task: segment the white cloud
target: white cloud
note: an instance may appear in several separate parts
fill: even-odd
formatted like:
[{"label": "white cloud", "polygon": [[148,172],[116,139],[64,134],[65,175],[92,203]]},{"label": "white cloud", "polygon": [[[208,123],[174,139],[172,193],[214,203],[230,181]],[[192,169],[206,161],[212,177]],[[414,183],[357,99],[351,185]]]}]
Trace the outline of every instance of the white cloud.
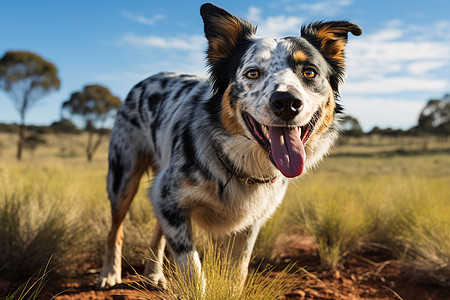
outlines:
[{"label": "white cloud", "polygon": [[345,96],[343,99],[346,113],[357,118],[364,131],[369,131],[376,126],[384,128],[388,127],[393,128],[397,128],[408,129],[417,124],[418,118],[421,111],[425,107],[425,102],[416,101],[412,101],[408,99],[397,98],[363,97],[353,97]]},{"label": "white cloud", "polygon": [[383,29],[366,37],[366,39],[369,39],[370,41],[385,42],[392,41],[396,39],[400,38],[404,35],[404,31],[402,29],[389,27],[390,28]]},{"label": "white cloud", "polygon": [[114,92],[123,100],[125,99],[128,93],[133,86],[139,82],[153,74],[148,71],[124,71],[118,72],[104,73],[93,75],[93,82],[101,82],[110,87],[114,87]]},{"label": "white cloud", "polygon": [[151,48],[168,49],[190,51],[202,51],[206,45],[206,41],[204,37],[200,35],[189,35],[169,38],[157,36],[138,36],[133,33],[128,33],[121,38],[121,45],[132,46],[140,49],[147,48]]},{"label": "white cloud", "polygon": [[124,79],[130,82],[137,82],[136,79],[141,80],[148,76],[161,71],[171,71],[183,73],[187,73],[205,76],[206,74],[204,49],[206,49],[206,39],[201,35],[182,35],[174,37],[165,37],[153,35],[140,36],[133,33],[128,33],[120,38],[118,44],[123,47],[127,48],[133,56],[140,57],[136,61],[133,72],[117,73],[102,74],[100,78],[114,82],[118,82]]},{"label": "white cloud", "polygon": [[156,22],[165,18],[165,15],[161,14],[157,14],[149,18],[139,15],[134,14],[129,12],[123,12],[122,15],[130,20],[141,24],[153,26]]},{"label": "white cloud", "polygon": [[261,21],[261,17],[262,9],[254,6],[250,6],[247,14],[246,19],[251,22],[257,22]]},{"label": "white cloud", "polygon": [[290,35],[299,35],[300,29],[303,19],[297,17],[280,15],[281,16],[269,17],[262,22],[258,27],[258,35],[261,36],[280,37],[287,34]]},{"label": "white cloud", "polygon": [[446,65],[446,61],[430,60],[426,60],[424,61],[419,61],[408,64],[407,67],[408,72],[412,74],[413,75],[428,75],[432,71],[442,68]]},{"label": "white cloud", "polygon": [[448,20],[444,21],[440,21],[436,24],[434,32],[435,35],[437,36],[446,38],[447,40],[450,39],[450,21],[446,21]]},{"label": "white cloud", "polygon": [[257,35],[261,36],[280,37],[284,35],[298,35],[300,30],[301,24],[305,21],[301,18],[290,16],[282,15],[274,16],[270,16],[266,18],[262,18],[262,9],[254,6],[250,6],[247,15],[247,19],[257,25]]},{"label": "white cloud", "polygon": [[[444,60],[450,60],[450,43],[447,41],[420,41],[404,40],[400,39],[401,35],[399,35],[396,39],[392,33],[390,37],[386,37],[386,33],[383,31],[364,37],[359,40],[352,40],[346,49],[350,57],[361,62],[365,61],[383,63],[416,61],[433,59]],[[385,38],[377,38],[381,36]]]},{"label": "white cloud", "polygon": [[388,94],[406,92],[426,91],[433,92],[440,90],[444,90],[450,83],[450,81],[445,79],[434,79],[432,78],[428,79],[417,77],[409,77],[405,76],[403,77],[391,77],[369,78],[362,80],[350,80],[343,86],[342,90],[349,94],[372,95]]},{"label": "white cloud", "polygon": [[372,33],[364,33],[361,37],[351,38],[347,47],[347,68],[348,80],[342,87],[343,101],[348,114],[355,116],[366,130],[370,130],[375,126],[407,129],[417,124],[417,119],[427,100],[424,95],[434,95],[447,92],[450,87],[450,78],[441,74],[448,74],[447,70],[450,66],[450,36],[430,34],[425,33],[434,33],[436,26],[444,30],[442,23],[431,24],[425,27],[406,24],[400,20],[392,20],[385,23],[381,29]]},{"label": "white cloud", "polygon": [[313,3],[312,3],[290,4],[286,5],[286,9],[289,11],[299,11],[304,14],[306,13],[312,15],[330,16],[334,16],[340,13],[342,9],[353,4],[353,0],[339,0],[337,1],[329,0]]},{"label": "white cloud", "polygon": [[[406,92],[443,92],[450,87],[450,78],[442,77],[436,74],[450,66],[450,39],[442,37],[439,39],[422,36],[421,40],[416,38],[424,30],[423,26],[419,32],[417,27],[408,26],[397,19],[387,23],[387,27],[373,33],[363,35],[359,38],[351,39],[347,47],[348,66],[347,71],[350,79],[343,87],[347,93],[355,94],[376,95]],[[433,24],[428,29],[432,32]]]}]

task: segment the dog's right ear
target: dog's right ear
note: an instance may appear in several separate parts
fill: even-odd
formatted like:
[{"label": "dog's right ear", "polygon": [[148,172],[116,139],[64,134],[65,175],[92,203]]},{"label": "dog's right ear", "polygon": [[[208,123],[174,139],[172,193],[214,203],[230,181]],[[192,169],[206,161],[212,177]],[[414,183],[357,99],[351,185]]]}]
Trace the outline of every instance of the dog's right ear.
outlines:
[{"label": "dog's right ear", "polygon": [[231,57],[235,48],[241,43],[246,41],[255,34],[256,29],[253,25],[246,21],[234,16],[225,10],[218,7],[210,3],[206,3],[201,6],[200,12],[204,22],[204,27],[205,35],[208,41],[208,45],[207,56],[209,65],[212,66],[222,59]]}]

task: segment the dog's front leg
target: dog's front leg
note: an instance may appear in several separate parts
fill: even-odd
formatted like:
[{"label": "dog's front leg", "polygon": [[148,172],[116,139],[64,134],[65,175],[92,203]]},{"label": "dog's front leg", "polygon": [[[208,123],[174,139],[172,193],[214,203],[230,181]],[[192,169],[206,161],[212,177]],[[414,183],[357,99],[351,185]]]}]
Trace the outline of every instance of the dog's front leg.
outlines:
[{"label": "dog's front leg", "polygon": [[226,256],[234,266],[239,266],[240,270],[241,279],[242,284],[244,284],[248,274],[248,268],[253,250],[255,242],[261,227],[261,223],[256,223],[246,230],[242,232],[234,233],[226,236],[223,240],[222,250],[226,255]]},{"label": "dog's front leg", "polygon": [[188,212],[184,208],[180,207],[171,199],[165,199],[158,198],[162,201],[154,201],[154,207],[163,233],[168,244],[172,251],[175,261],[178,265],[183,276],[187,276],[189,280],[200,280],[203,286],[205,285],[203,275],[202,276],[201,264],[198,253],[194,247],[191,223]]}]

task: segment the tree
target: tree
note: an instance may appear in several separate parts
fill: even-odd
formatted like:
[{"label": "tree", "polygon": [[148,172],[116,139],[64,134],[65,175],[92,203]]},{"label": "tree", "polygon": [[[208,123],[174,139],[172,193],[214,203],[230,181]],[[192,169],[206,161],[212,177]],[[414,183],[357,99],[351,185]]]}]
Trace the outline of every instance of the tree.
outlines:
[{"label": "tree", "polygon": [[418,130],[425,132],[432,132],[438,134],[449,134],[448,130],[450,126],[450,94],[446,94],[442,99],[435,99],[429,100],[427,104],[420,114],[418,121]]},{"label": "tree", "polygon": [[433,99],[429,100],[425,107],[421,112],[418,121],[418,125],[410,129],[411,133],[421,136],[423,140],[423,149],[428,151],[430,142],[430,135],[438,135],[443,142],[444,146],[447,142],[450,131],[450,94],[446,94],[442,99]]},{"label": "tree", "polygon": [[0,88],[4,90],[8,93],[13,104],[20,116],[20,122],[19,137],[17,155],[17,159],[20,160],[22,156],[22,151],[24,144],[26,132],[25,117],[28,111],[39,102],[42,97],[53,90],[58,90],[60,86],[60,81],[57,74],[57,68],[51,63],[47,61],[38,55],[30,52],[22,51],[8,51],[0,60]]},{"label": "tree", "polygon": [[25,139],[24,144],[24,148],[30,150],[30,152],[34,155],[35,150],[40,146],[43,145],[47,144],[47,141],[38,135],[36,134],[32,134]]},{"label": "tree", "polygon": [[72,121],[68,119],[63,118],[59,121],[56,121],[51,124],[50,127],[52,131],[53,132],[57,134],[62,133],[68,133],[75,134],[80,133],[79,129],[76,126]]},{"label": "tree", "polygon": [[[87,143],[83,145],[86,153],[87,159],[90,163],[94,154],[100,145],[105,132],[102,128],[107,120],[113,116],[117,111],[121,104],[120,98],[113,96],[107,88],[99,85],[86,85],[81,92],[72,93],[70,99],[64,102],[61,110],[69,112],[72,116],[81,120],[84,128],[88,133],[88,138]],[[96,134],[97,138],[93,141]]]},{"label": "tree", "polygon": [[342,129],[345,134],[345,135],[354,136],[359,136],[363,135],[363,132],[359,123],[357,119],[353,117],[348,115],[344,115],[342,118]]}]

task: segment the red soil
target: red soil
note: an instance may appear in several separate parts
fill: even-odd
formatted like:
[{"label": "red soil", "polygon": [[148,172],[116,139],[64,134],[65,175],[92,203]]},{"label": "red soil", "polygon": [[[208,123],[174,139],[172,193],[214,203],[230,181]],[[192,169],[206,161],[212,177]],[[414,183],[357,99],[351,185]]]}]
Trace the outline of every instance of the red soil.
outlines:
[{"label": "red soil", "polygon": [[[375,299],[379,300],[392,299],[417,300],[439,300],[450,299],[450,288],[425,284],[414,279],[399,262],[392,260],[385,254],[369,252],[346,257],[343,266],[340,270],[325,271],[320,268],[317,247],[311,238],[299,235],[281,235],[277,242],[272,263],[281,268],[291,262],[296,262],[296,265],[304,266],[308,273],[299,272],[300,282],[299,287],[285,295],[282,299],[323,299],[327,300],[348,299]],[[53,296],[58,294],[55,299],[60,300],[83,300],[87,299],[98,300],[102,299],[127,300],[143,299],[143,292],[133,287],[129,284],[133,279],[130,275],[124,279],[124,283],[117,287],[106,291],[95,291],[94,285],[99,269],[90,269],[82,276],[65,282],[51,281],[45,287],[43,299],[49,299]],[[12,283],[5,281],[0,281],[0,297],[15,288]],[[157,291],[149,291],[146,296],[158,299],[161,294]]]}]

